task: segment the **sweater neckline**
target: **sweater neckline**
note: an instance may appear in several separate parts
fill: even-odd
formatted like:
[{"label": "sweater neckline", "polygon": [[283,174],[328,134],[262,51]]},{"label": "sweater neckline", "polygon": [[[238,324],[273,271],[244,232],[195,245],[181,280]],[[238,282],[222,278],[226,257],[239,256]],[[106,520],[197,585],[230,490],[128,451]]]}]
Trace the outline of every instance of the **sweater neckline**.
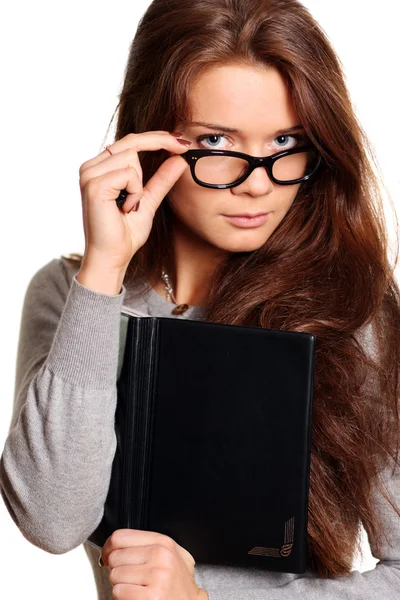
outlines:
[{"label": "sweater neckline", "polygon": [[179,318],[187,318],[202,319],[206,313],[206,307],[199,305],[190,304],[185,312],[180,315],[172,315],[172,312],[176,305],[168,301],[166,297],[162,297],[159,293],[155,291],[147,281],[141,280],[142,290],[143,298],[148,307],[150,314],[157,314]]},{"label": "sweater neckline", "polygon": [[[155,303],[161,304],[165,306],[171,307],[171,311],[174,308],[175,304],[170,302],[167,298],[162,296],[148,284],[149,294]],[[189,308],[192,309],[204,310],[205,308],[204,306],[192,304],[188,304]]]}]

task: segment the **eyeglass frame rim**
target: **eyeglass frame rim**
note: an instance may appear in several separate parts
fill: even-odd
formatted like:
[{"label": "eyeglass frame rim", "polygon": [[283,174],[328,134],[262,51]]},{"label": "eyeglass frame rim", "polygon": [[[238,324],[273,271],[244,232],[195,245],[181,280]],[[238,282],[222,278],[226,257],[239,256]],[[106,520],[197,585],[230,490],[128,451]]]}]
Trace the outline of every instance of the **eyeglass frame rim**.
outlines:
[{"label": "eyeglass frame rim", "polygon": [[[241,152],[237,151],[213,149],[190,149],[180,155],[186,160],[190,167],[192,177],[197,184],[207,188],[218,189],[225,189],[235,187],[240,184],[248,178],[255,168],[262,166],[266,167],[270,178],[273,182],[279,185],[291,185],[305,181],[313,177],[320,165],[322,160],[322,156],[312,143],[307,145],[294,148],[263,157],[257,157]],[[229,184],[210,184],[200,181],[195,174],[195,165],[198,158],[212,155],[221,155],[237,157],[247,160],[249,167],[246,173],[240,178],[234,182]],[[274,162],[280,158],[285,156],[301,152],[314,149],[318,157],[318,162],[311,174],[307,175],[302,178],[286,182],[282,182],[274,178],[272,171]]]}]

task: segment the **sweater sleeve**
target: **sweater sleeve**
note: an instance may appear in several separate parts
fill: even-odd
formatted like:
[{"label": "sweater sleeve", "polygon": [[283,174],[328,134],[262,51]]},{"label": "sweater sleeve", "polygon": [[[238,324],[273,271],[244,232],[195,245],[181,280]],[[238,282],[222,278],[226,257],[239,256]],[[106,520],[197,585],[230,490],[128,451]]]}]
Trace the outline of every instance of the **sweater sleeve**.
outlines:
[{"label": "sweater sleeve", "polygon": [[[381,558],[374,569],[362,572],[354,570],[349,576],[325,579],[318,577],[311,569],[300,575],[295,575],[257,570],[250,575],[245,569],[234,569],[226,568],[222,571],[219,566],[208,565],[203,587],[207,591],[209,600],[282,600],[343,600],[395,600],[400,598],[400,519],[395,511],[383,496],[374,487],[373,498],[382,516],[386,537]],[[393,474],[393,465],[380,475],[382,482],[400,507],[400,469],[398,464]],[[369,539],[372,553],[375,557],[374,540]],[[206,585],[209,577],[210,585]]]},{"label": "sweater sleeve", "polygon": [[13,414],[0,461],[0,490],[9,513],[25,538],[42,549],[55,554],[68,552],[84,542],[101,520],[110,480],[112,464],[116,449],[114,426],[117,393],[116,384],[119,345],[120,313],[126,290],[123,285],[118,295],[101,294],[79,284],[75,275],[70,283],[62,259],[55,258],[40,269],[29,282],[23,304],[17,354]]}]

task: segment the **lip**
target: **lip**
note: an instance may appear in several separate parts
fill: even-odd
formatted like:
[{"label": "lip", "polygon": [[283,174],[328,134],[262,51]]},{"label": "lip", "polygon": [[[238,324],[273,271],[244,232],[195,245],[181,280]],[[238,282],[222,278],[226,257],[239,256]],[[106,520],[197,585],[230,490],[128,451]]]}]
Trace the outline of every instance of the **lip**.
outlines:
[{"label": "lip", "polygon": [[222,216],[233,217],[241,217],[252,218],[268,214],[270,213],[262,212],[258,212],[260,213],[245,213],[230,215],[224,215]]},{"label": "lip", "polygon": [[252,214],[250,213],[246,213],[241,215],[222,215],[233,224],[240,227],[245,228],[256,227],[262,225],[266,222],[268,218],[270,213],[256,213]]}]

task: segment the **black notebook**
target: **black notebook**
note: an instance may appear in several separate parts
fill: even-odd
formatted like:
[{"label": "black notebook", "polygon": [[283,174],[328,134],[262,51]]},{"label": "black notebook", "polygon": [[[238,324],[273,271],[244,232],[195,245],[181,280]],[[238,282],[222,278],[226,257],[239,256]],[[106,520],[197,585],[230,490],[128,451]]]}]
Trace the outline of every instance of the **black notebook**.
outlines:
[{"label": "black notebook", "polygon": [[262,567],[275,571],[301,573],[307,569],[307,526],[315,348],[316,338],[313,334],[172,318],[142,316],[124,306],[122,311],[115,423],[117,446],[102,520],[86,541],[100,549],[115,529],[130,528],[159,532],[168,535],[192,554],[196,562]]}]

